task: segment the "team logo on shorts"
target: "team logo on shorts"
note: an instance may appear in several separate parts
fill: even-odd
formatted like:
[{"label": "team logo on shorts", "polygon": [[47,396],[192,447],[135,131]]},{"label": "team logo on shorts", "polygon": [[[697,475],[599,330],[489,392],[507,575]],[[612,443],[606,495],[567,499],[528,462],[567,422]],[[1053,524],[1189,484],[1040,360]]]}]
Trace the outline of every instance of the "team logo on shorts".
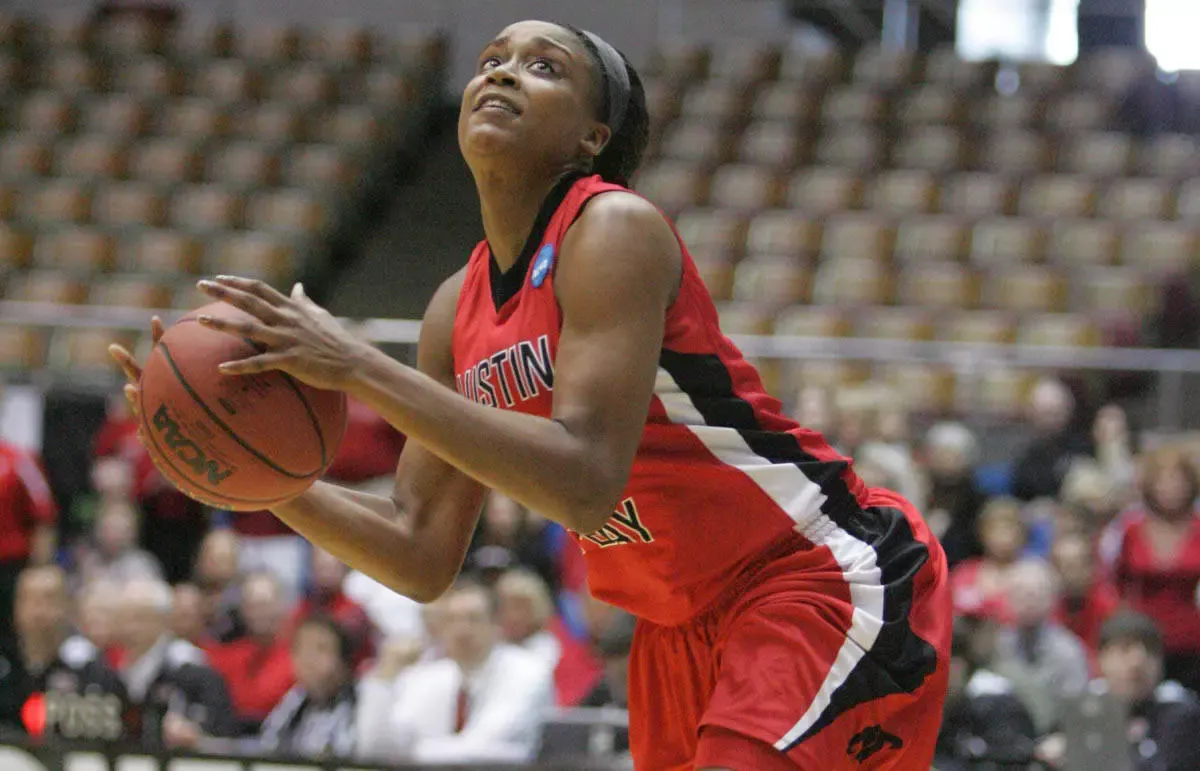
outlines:
[{"label": "team logo on shorts", "polygon": [[878,725],[871,725],[852,737],[847,746],[847,755],[851,755],[860,763],[864,762],[879,752],[888,749],[900,749],[904,744],[899,737],[886,732]]},{"label": "team logo on shorts", "polygon": [[554,261],[554,248],[553,244],[546,244],[538,251],[531,273],[531,285],[535,288],[540,287],[549,273]]}]

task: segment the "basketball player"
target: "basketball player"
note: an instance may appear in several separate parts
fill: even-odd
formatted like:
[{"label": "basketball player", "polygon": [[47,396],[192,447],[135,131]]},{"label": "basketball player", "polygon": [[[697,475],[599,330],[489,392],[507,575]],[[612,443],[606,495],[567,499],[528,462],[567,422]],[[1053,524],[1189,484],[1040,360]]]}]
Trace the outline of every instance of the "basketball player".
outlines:
[{"label": "basketball player", "polygon": [[[355,568],[420,601],[432,600],[452,584],[489,487],[568,527],[586,555],[592,593],[639,616],[629,674],[630,740],[636,768],[771,771],[775,769],[929,769],[946,687],[950,616],[944,555],[917,512],[894,492],[867,488],[821,437],[785,418],[755,371],[718,329],[717,314],[686,247],[655,207],[626,188],[647,142],[647,113],[640,79],[621,54],[595,35],[549,22],[510,25],[484,48],[462,98],[459,143],[477,184],[486,239],[433,297],[424,320],[414,369],[362,343],[296,288],[287,297],[256,281],[223,276],[200,284],[210,295],[252,313],[259,321],[236,324],[201,318],[201,324],[261,343],[262,354],[221,366],[229,375],[281,370],[317,387],[342,390],[373,408],[410,439],[400,459],[392,498],[371,497],[322,483],[274,510],[279,519]],[[139,371],[127,352],[116,350],[132,381]]]}]

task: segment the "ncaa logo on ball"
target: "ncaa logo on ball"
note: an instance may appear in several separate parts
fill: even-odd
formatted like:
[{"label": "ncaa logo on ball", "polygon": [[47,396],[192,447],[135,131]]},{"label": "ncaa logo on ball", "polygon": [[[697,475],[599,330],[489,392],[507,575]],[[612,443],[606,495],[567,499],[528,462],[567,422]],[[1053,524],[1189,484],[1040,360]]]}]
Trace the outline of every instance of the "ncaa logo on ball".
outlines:
[{"label": "ncaa logo on ball", "polygon": [[206,476],[210,484],[217,486],[232,474],[232,469],[209,457],[199,444],[185,434],[179,423],[171,415],[166,405],[159,406],[152,419],[152,424],[161,438],[163,443],[175,456],[198,476]]}]

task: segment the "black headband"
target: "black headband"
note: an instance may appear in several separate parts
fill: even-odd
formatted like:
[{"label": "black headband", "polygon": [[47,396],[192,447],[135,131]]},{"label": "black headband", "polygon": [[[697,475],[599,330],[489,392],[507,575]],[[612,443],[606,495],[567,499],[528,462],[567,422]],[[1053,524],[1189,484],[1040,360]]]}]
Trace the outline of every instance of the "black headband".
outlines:
[{"label": "black headband", "polygon": [[583,36],[599,57],[605,84],[606,114],[606,123],[614,134],[618,132],[625,117],[631,98],[631,85],[624,59],[616,49],[597,35],[588,31],[571,29],[579,35]]}]

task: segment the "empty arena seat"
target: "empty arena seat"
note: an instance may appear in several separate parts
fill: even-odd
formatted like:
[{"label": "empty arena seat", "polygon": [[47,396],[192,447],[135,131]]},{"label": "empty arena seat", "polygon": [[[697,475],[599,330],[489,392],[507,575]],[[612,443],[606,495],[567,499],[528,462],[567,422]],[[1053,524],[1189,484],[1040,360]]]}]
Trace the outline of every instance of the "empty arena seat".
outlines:
[{"label": "empty arena seat", "polygon": [[243,214],[244,203],[240,197],[222,186],[210,184],[181,186],[172,198],[169,211],[169,221],[174,226],[197,231],[213,231],[229,229],[239,225]]},{"label": "empty arena seat", "polygon": [[96,46],[106,57],[124,62],[139,56],[150,54],[161,50],[167,31],[148,17],[135,14],[127,14],[108,19],[97,31]]},{"label": "empty arena seat", "polygon": [[84,274],[108,271],[113,267],[115,260],[115,239],[106,233],[93,229],[77,227],[63,227],[41,234],[34,245],[34,262],[37,267],[49,269],[59,269]]},{"label": "empty arena seat", "polygon": [[234,233],[219,237],[214,244],[210,253],[209,267],[215,272],[234,273],[275,283],[291,278],[297,267],[297,254],[289,239],[281,235],[270,233],[253,231]]},{"label": "empty arena seat", "polygon": [[337,190],[352,184],[356,175],[355,166],[347,159],[339,146],[326,144],[307,144],[294,146],[289,151],[286,165],[281,181],[287,185],[312,189]]},{"label": "empty arena seat", "polygon": [[162,99],[179,95],[183,91],[184,76],[180,69],[172,62],[161,56],[150,56],[123,63],[114,71],[113,90],[123,95],[149,99]]},{"label": "empty arena seat", "polygon": [[740,162],[773,167],[777,169],[791,169],[801,160],[803,143],[793,124],[775,121],[753,123],[742,132],[737,151],[737,157]]},{"label": "empty arena seat", "polygon": [[902,137],[893,152],[893,162],[900,168],[921,169],[936,172],[947,172],[957,169],[963,164],[966,153],[966,143],[956,129],[945,126],[923,126]]},{"label": "empty arena seat", "polygon": [[1115,95],[1125,94],[1138,79],[1152,74],[1154,70],[1154,62],[1146,51],[1133,48],[1120,48],[1113,46],[1087,52],[1079,58],[1075,66],[1076,82],[1092,88],[1097,88]]},{"label": "empty arena seat", "polygon": [[917,58],[911,51],[886,48],[881,45],[866,46],[859,52],[854,61],[851,74],[854,82],[878,90],[890,89],[908,82],[916,70]]},{"label": "empty arena seat", "polygon": [[1183,183],[1180,189],[1177,204],[1176,215],[1180,220],[1190,223],[1200,223],[1200,180],[1192,179]]},{"label": "empty arena seat", "polygon": [[379,66],[366,71],[364,84],[367,103],[365,107],[372,109],[393,110],[411,102],[416,94],[416,86],[409,76],[393,67]]},{"label": "empty arena seat", "polygon": [[875,130],[857,126],[838,130],[830,127],[817,143],[815,157],[819,163],[839,167],[860,170],[870,170],[882,165],[885,155],[884,143],[881,135]]},{"label": "empty arena seat", "polygon": [[771,169],[752,165],[730,164],[718,168],[712,177],[709,196],[709,203],[714,206],[731,208],[746,211],[772,207],[781,203],[782,184],[776,172]]},{"label": "empty arena seat", "polygon": [[906,216],[897,227],[895,254],[896,259],[905,262],[928,261],[959,261],[965,252],[970,239],[970,229],[962,219],[953,215]]},{"label": "empty arena seat", "polygon": [[1100,343],[1100,330],[1088,315],[1081,313],[1052,313],[1048,314],[1036,314],[1025,317],[1020,322],[1017,333],[1017,342],[1021,344],[1045,346],[1074,347],[1094,346]]},{"label": "empty arena seat", "polygon": [[0,222],[12,220],[16,215],[18,194],[16,189],[11,185],[0,182]]},{"label": "empty arena seat", "polygon": [[934,314],[930,309],[921,307],[878,307],[856,311],[854,315],[854,334],[859,337],[881,339],[910,340],[932,340],[934,328]]},{"label": "empty arena seat", "polygon": [[1004,133],[1033,126],[1042,118],[1044,106],[1040,97],[1027,93],[1018,92],[1010,95],[996,93],[985,97],[976,102],[975,107],[970,113],[974,120],[989,131]]},{"label": "empty arena seat", "polygon": [[817,50],[804,46],[793,46],[784,50],[780,66],[779,80],[797,85],[812,86],[828,83],[838,78],[845,66],[845,62],[840,52],[834,49]]},{"label": "empty arena seat", "polygon": [[305,130],[305,118],[300,109],[292,105],[276,102],[268,102],[243,109],[234,127],[234,133],[237,137],[268,143],[291,143],[303,138]]},{"label": "empty arena seat", "polygon": [[229,22],[209,17],[197,20],[191,20],[179,28],[170,38],[170,50],[180,58],[196,60],[203,60],[215,57],[223,57],[231,54],[235,37],[233,25]]},{"label": "empty arena seat", "polygon": [[193,274],[199,270],[202,251],[200,244],[195,238],[179,231],[154,229],[143,231],[127,239],[121,250],[124,267],[142,273],[170,276]]},{"label": "empty arena seat", "polygon": [[847,313],[835,307],[827,306],[795,305],[781,310],[775,319],[774,330],[776,335],[813,338],[842,337],[850,333],[852,327]]},{"label": "empty arena seat", "polygon": [[26,190],[22,195],[19,202],[19,215],[25,219],[44,225],[77,223],[85,221],[90,215],[91,195],[87,187],[79,182],[71,180],[49,180]]},{"label": "empty arena seat", "polygon": [[1045,117],[1047,125],[1058,132],[1066,134],[1078,134],[1083,132],[1101,130],[1109,124],[1111,113],[1111,103],[1104,95],[1088,90],[1078,90],[1065,93],[1056,98],[1052,109],[1048,110]]},{"label": "empty arena seat", "polygon": [[[221,108],[211,99],[199,97],[189,97],[170,102],[162,108],[161,121],[162,129],[166,134],[195,141],[202,141],[226,136],[230,130],[231,118],[227,111]],[[244,120],[244,116],[239,113],[239,124]]]},{"label": "empty arena seat", "polygon": [[755,120],[783,122],[798,125],[809,124],[815,117],[819,103],[812,93],[797,88],[796,84],[788,82],[765,84],[758,92],[751,108],[751,114]]},{"label": "empty arena seat", "polygon": [[1063,275],[1055,270],[1039,266],[1015,266],[993,267],[988,273],[983,283],[983,301],[987,306],[1019,312],[1055,312],[1065,310],[1068,297],[1067,284]]},{"label": "empty arena seat", "polygon": [[955,90],[939,85],[925,85],[915,89],[901,99],[895,108],[895,117],[901,122],[907,124],[954,124],[959,122],[963,116],[963,103],[961,97]]},{"label": "empty arena seat", "polygon": [[706,121],[684,119],[673,124],[669,127],[660,144],[660,153],[663,158],[710,164],[722,162],[728,157],[730,146],[728,133],[718,125]]},{"label": "empty arena seat", "polygon": [[937,47],[927,55],[923,73],[923,80],[927,83],[946,87],[960,93],[966,93],[981,85],[994,68],[994,63],[963,60],[952,45]]},{"label": "empty arena seat", "polygon": [[33,134],[54,135],[67,133],[74,129],[76,115],[70,101],[65,95],[52,91],[37,91],[27,94],[17,110],[16,123],[13,127]]},{"label": "empty arena seat", "polygon": [[321,34],[311,36],[304,49],[306,56],[341,68],[359,67],[370,62],[375,52],[376,46],[370,31],[358,23],[346,21],[341,21],[332,24],[322,30]]},{"label": "empty arena seat", "polygon": [[257,21],[239,30],[233,42],[233,50],[239,57],[255,62],[279,65],[295,59],[300,54],[302,42],[300,30],[292,24],[274,22]]},{"label": "empty arena seat", "polygon": [[950,342],[1006,344],[1014,342],[1016,338],[1016,321],[1011,313],[992,310],[969,310],[949,313],[942,315],[935,324],[935,338]]},{"label": "empty arena seat", "polygon": [[823,257],[836,260],[855,259],[862,259],[885,262],[890,259],[894,242],[894,229],[886,219],[867,213],[844,213],[830,218],[825,225],[822,243],[822,251]]},{"label": "empty arena seat", "polygon": [[734,259],[741,254],[747,227],[746,219],[740,213],[724,209],[702,209],[686,209],[676,218],[675,225],[678,233],[691,252],[696,255]]},{"label": "empty arena seat", "polygon": [[1000,217],[982,220],[974,228],[971,240],[970,259],[976,265],[1005,265],[1040,261],[1045,247],[1045,233],[1039,221],[1030,218]]},{"label": "empty arena seat", "polygon": [[329,213],[325,205],[310,191],[292,188],[281,188],[255,195],[250,201],[247,211],[247,223],[252,228],[268,231],[284,231],[301,234],[312,234],[324,229],[329,223]]},{"label": "empty arena seat", "polygon": [[93,220],[98,224],[117,228],[137,226],[159,226],[165,222],[167,209],[165,200],[153,186],[140,182],[109,183],[98,189],[94,197],[92,209]]},{"label": "empty arena seat", "polygon": [[662,42],[653,49],[647,69],[648,73],[668,79],[689,82],[702,77],[706,74],[711,53],[707,47],[696,41],[676,37]]},{"label": "empty arena seat", "polygon": [[1160,222],[1132,226],[1126,231],[1121,248],[1121,262],[1126,265],[1135,266],[1160,274],[1175,271],[1189,271],[1200,264],[1200,245],[1195,227],[1185,223]]},{"label": "empty arena seat", "polygon": [[717,304],[717,309],[720,326],[723,332],[730,335],[759,335],[770,334],[772,330],[773,311],[758,303],[732,302],[725,302]]},{"label": "empty arena seat", "polygon": [[1102,177],[1115,177],[1126,173],[1130,165],[1133,151],[1133,140],[1129,135],[1115,132],[1096,132],[1082,135],[1067,144],[1063,158],[1062,169],[1069,172]]},{"label": "empty arena seat", "polygon": [[724,41],[710,56],[709,71],[714,74],[718,74],[721,78],[748,85],[773,80],[778,76],[781,54],[779,47],[773,43],[754,40]]},{"label": "empty arena seat", "polygon": [[41,177],[50,171],[53,155],[44,136],[27,133],[10,133],[0,138],[0,178],[9,181],[18,181],[33,177]]},{"label": "empty arena seat", "polygon": [[337,96],[337,87],[332,75],[321,64],[310,63],[297,66],[275,73],[268,85],[268,93],[272,98],[306,106],[324,105],[333,102]]},{"label": "empty arena seat", "polygon": [[820,305],[856,305],[867,306],[885,304],[890,301],[892,293],[892,278],[885,262],[869,257],[846,257],[822,260],[816,272],[813,285],[813,303]]},{"label": "empty arena seat", "polygon": [[1051,153],[1048,141],[1045,137],[1035,132],[1013,128],[998,131],[987,138],[981,152],[980,164],[983,169],[996,172],[1020,174],[1032,174],[1046,170]]},{"label": "empty arena seat", "polygon": [[23,229],[0,223],[0,273],[6,273],[16,269],[26,268],[29,263],[32,251],[33,237]]},{"label": "empty arena seat", "polygon": [[132,149],[129,167],[129,175],[133,179],[156,184],[176,185],[194,181],[199,177],[202,166],[201,154],[194,143],[188,140],[172,138],[153,138],[140,141]]},{"label": "empty arena seat", "polygon": [[952,368],[943,365],[898,363],[881,365],[877,370],[876,376],[886,387],[889,392],[895,394],[906,408],[921,413],[942,413],[952,409],[956,399],[956,377]]},{"label": "empty arena seat", "polygon": [[0,325],[0,368],[12,372],[25,372],[41,369],[45,363],[46,343],[44,331],[35,328],[6,323]]},{"label": "empty arena seat", "polygon": [[1120,232],[1114,223],[1103,221],[1078,219],[1074,220],[1057,220],[1052,224],[1046,252],[1049,261],[1070,268],[1092,265],[1109,265],[1115,260],[1120,239]]},{"label": "empty arena seat", "polygon": [[887,104],[885,97],[876,91],[853,86],[837,87],[828,93],[822,103],[821,116],[825,124],[871,124],[880,122],[886,114]]},{"label": "empty arena seat", "polygon": [[195,89],[196,95],[212,99],[222,104],[234,103],[257,99],[262,92],[262,80],[261,73],[247,62],[237,59],[214,59],[199,69],[187,82]]},{"label": "empty arena seat", "polygon": [[[341,105],[318,117],[309,124],[309,136],[310,140],[357,148],[368,147],[382,139],[385,131],[385,124],[372,108],[361,105]],[[291,137],[291,142],[303,137],[302,129]]]},{"label": "empty arena seat", "polygon": [[1186,178],[1200,174],[1200,149],[1195,138],[1189,135],[1177,134],[1164,134],[1145,141],[1138,156],[1137,166],[1140,173],[1150,176],[1172,178]]},{"label": "empty arena seat", "polygon": [[58,174],[65,177],[74,177],[88,179],[118,178],[124,176],[128,161],[128,156],[124,147],[113,137],[105,135],[84,135],[59,143],[56,154],[56,163]]},{"label": "empty arena seat", "polygon": [[724,256],[692,252],[692,254],[699,276],[715,301],[722,301],[729,300],[732,296],[734,276],[734,263]]},{"label": "empty arena seat", "polygon": [[897,301],[903,305],[939,309],[975,307],[979,297],[979,281],[975,272],[960,263],[924,261],[907,264],[900,268],[897,283]]},{"label": "empty arena seat", "polygon": [[97,328],[70,328],[57,330],[50,341],[49,367],[76,375],[101,375],[108,376],[111,372],[111,358],[107,352],[107,347],[113,343],[120,343],[132,351],[137,345],[137,334],[124,330]]},{"label": "empty arena seat", "polygon": [[814,388],[832,392],[863,385],[870,377],[873,371],[868,363],[852,361],[827,359],[804,360],[790,364],[787,368],[787,381],[793,385],[793,390],[801,390],[807,388]]},{"label": "empty arena seat", "polygon": [[280,162],[278,155],[261,143],[249,141],[234,141],[211,154],[208,177],[212,181],[240,190],[251,190],[273,185],[278,182]]},{"label": "empty arena seat", "polygon": [[126,94],[114,94],[92,99],[83,104],[80,116],[79,127],[82,131],[94,134],[111,136],[128,140],[141,134],[149,126],[149,117],[145,106],[137,96]]},{"label": "empty arena seat", "polygon": [[1038,177],[1026,183],[1021,192],[1018,207],[1018,213],[1029,216],[1072,217],[1081,217],[1088,216],[1092,213],[1095,197],[1095,182],[1089,178],[1078,175],[1055,174]]},{"label": "empty arena seat", "polygon": [[0,51],[0,93],[12,92],[23,89],[27,81],[28,69],[23,61],[16,57]]},{"label": "empty arena seat", "polygon": [[935,207],[938,189],[936,180],[930,172],[919,170],[895,170],[881,173],[868,185],[865,198],[867,206],[876,211],[894,214],[907,214],[926,213],[932,211]]},{"label": "empty arena seat", "polygon": [[88,304],[122,307],[135,307],[151,309],[159,309],[169,307],[173,293],[173,286],[164,280],[151,277],[129,276],[117,276],[92,284],[88,297]]},{"label": "empty arena seat", "polygon": [[707,181],[704,176],[702,170],[693,165],[676,161],[661,161],[642,170],[637,176],[636,189],[643,195],[663,209],[669,212],[697,205],[707,194]]},{"label": "empty arena seat", "polygon": [[1009,178],[995,174],[983,172],[964,172],[949,177],[943,184],[940,207],[943,212],[952,213],[967,217],[975,217],[999,215],[1011,213],[1014,209],[1015,195],[1015,186]]},{"label": "empty arena seat", "polygon": [[822,231],[820,223],[790,209],[763,211],[750,220],[745,240],[747,254],[753,255],[789,257],[795,259],[811,259],[819,251]]},{"label": "empty arena seat", "polygon": [[6,283],[4,295],[5,299],[12,301],[68,305],[78,304],[84,301],[87,291],[87,284],[78,278],[59,270],[34,270],[15,275],[11,280]]},{"label": "empty arena seat", "polygon": [[[962,404],[964,408],[991,414],[997,417],[1007,417],[1021,414],[1028,402],[1029,395],[1037,381],[1037,373],[1003,367],[991,367],[985,375],[974,379],[969,394],[969,400]],[[960,395],[964,391],[960,386]]]},{"label": "empty arena seat", "polygon": [[696,119],[721,124],[728,122],[743,112],[746,107],[747,92],[742,84],[727,80],[711,80],[701,82],[688,89],[683,98],[681,106],[681,115],[686,118]]},{"label": "empty arena seat", "polygon": [[1169,216],[1173,206],[1174,196],[1171,186],[1164,180],[1152,178],[1126,178],[1114,180],[1100,197],[1097,209],[1098,216],[1115,220],[1128,220],[1163,219]]},{"label": "empty arena seat", "polygon": [[792,178],[788,186],[787,204],[806,214],[823,214],[858,208],[862,193],[862,181],[857,173],[848,169],[821,167],[814,167],[798,171]]},{"label": "empty arena seat", "polygon": [[59,93],[74,95],[100,90],[107,85],[107,70],[100,61],[81,51],[60,51],[50,54],[48,62],[44,62],[40,68],[42,85]]},{"label": "empty arena seat", "polygon": [[1079,311],[1091,311],[1105,313],[1126,313],[1147,314],[1156,306],[1159,292],[1157,285],[1141,270],[1128,267],[1095,267],[1079,271],[1072,276],[1072,307]]},{"label": "empty arena seat", "polygon": [[738,264],[734,269],[733,300],[760,303],[776,308],[791,304],[808,302],[812,295],[812,272],[806,265],[786,257],[749,257]]}]

